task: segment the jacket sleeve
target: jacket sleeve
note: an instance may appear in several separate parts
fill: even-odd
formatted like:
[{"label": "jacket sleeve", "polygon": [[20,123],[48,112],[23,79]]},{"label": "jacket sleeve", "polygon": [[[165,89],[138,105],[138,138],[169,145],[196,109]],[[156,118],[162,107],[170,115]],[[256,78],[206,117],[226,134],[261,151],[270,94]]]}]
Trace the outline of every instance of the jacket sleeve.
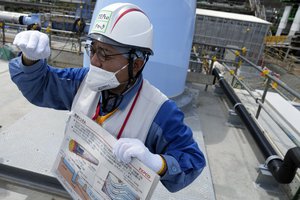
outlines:
[{"label": "jacket sleeve", "polygon": [[204,156],[193,137],[191,129],[183,123],[184,115],[172,100],[167,100],[162,106],[156,116],[148,134],[145,144],[153,154],[161,154],[165,158],[168,168],[165,174],[161,178],[162,184],[171,192],[175,192],[180,190],[194,181],[199,176],[206,164]]},{"label": "jacket sleeve", "polygon": [[45,59],[40,60],[32,66],[25,66],[22,64],[22,60],[21,56],[12,59],[9,63],[9,69],[12,81],[14,82],[27,100],[33,104],[39,106],[52,108],[62,110],[71,109],[72,102],[78,88],[81,82],[86,74],[88,70],[87,68],[67,68],[61,69],[52,67],[48,65]]}]

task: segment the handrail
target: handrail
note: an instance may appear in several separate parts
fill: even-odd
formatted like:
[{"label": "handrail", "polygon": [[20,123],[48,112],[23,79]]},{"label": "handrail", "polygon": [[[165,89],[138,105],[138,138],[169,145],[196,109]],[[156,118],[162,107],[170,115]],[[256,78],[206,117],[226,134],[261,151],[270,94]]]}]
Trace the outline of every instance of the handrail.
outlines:
[{"label": "handrail", "polygon": [[[296,91],[291,88],[286,84],[274,76],[273,76],[269,74],[265,74],[266,78],[267,77],[278,84],[283,88],[299,99],[300,99],[300,94]],[[239,55],[240,58],[251,66],[253,67],[260,72],[264,72],[263,71],[260,66],[258,66],[243,56],[241,55]],[[234,51],[230,50],[231,51],[234,53]]]},{"label": "handrail", "polygon": [[[224,67],[231,72],[231,74],[235,80],[239,82],[255,100],[256,102],[259,106],[257,110],[256,117],[257,119],[259,116],[261,108],[262,109],[266,111],[266,112],[271,118],[278,126],[288,137],[296,146],[300,147],[300,141],[292,134],[290,132],[283,123],[273,116],[270,115],[268,111],[270,111],[264,106],[264,102],[271,80],[278,84],[279,85],[284,89],[296,97],[300,99],[300,94],[296,91],[292,89],[283,82],[276,77],[268,73],[264,74],[267,79],[267,83],[264,91],[260,99],[258,98],[252,93],[250,88],[244,84],[244,82],[240,80],[238,76],[236,76],[236,70],[234,72],[224,63],[232,63],[233,61],[229,61],[222,59],[217,59],[216,56],[212,58],[210,58],[212,60],[211,65],[212,69],[215,62],[216,61],[222,62]],[[243,61],[247,63],[258,71],[263,73],[263,69],[250,61],[239,53],[239,51],[233,51],[232,49],[228,48],[230,51],[236,55],[235,63],[236,65],[236,69],[240,66],[242,60]],[[284,118],[279,115],[278,115],[287,125],[289,128],[297,134],[300,135],[299,131],[297,130],[289,123]],[[224,46],[220,46],[218,47],[227,48]],[[194,48],[194,53],[196,53]],[[207,85],[205,89],[206,90],[207,89]],[[205,45],[209,45],[210,44],[206,44]],[[202,45],[204,45],[204,44],[203,42]],[[200,58],[201,60],[201,57],[197,57]],[[239,49],[242,50],[244,49]]]},{"label": "handrail", "polygon": [[[264,110],[265,110],[267,115],[276,123],[289,138],[296,146],[300,147],[300,141],[287,130],[282,123],[281,123],[273,116],[271,114],[269,110],[269,109],[266,108],[259,98],[256,97],[248,86],[234,74],[231,75],[234,76],[239,83],[240,84],[241,84],[250,95],[250,96],[254,98],[255,102],[260,105],[263,109]],[[284,118],[281,118],[284,122],[286,122],[288,126],[300,135],[299,131],[298,131],[288,123],[286,121]],[[224,63],[222,63],[223,66],[229,71],[230,71],[230,68]],[[280,117],[280,115],[278,116]]]},{"label": "handrail", "polygon": [[235,110],[242,120],[254,139],[261,151],[266,160],[265,164],[278,183],[287,184],[292,182],[295,176],[297,171],[300,167],[300,147],[296,147],[289,149],[285,156],[283,160],[278,156],[275,150],[268,141],[266,137],[261,130],[249,113],[245,107],[241,102],[241,101],[232,88],[224,78],[221,74],[218,68],[213,68],[213,74],[218,80],[221,87],[229,100],[232,104]]},{"label": "handrail", "polygon": [[290,50],[300,50],[300,48],[285,47],[283,48],[287,49],[286,51],[280,50],[271,46],[269,46],[265,48],[264,52],[268,55],[274,58],[276,58],[280,60],[280,61],[284,61],[288,59],[290,59],[294,61],[300,60],[299,59],[300,57],[293,55],[291,55],[289,54]]}]

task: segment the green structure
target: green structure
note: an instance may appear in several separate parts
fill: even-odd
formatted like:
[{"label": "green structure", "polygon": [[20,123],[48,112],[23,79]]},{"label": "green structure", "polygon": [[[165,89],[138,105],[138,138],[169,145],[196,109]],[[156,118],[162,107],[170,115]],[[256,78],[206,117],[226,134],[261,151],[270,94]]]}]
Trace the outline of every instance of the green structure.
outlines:
[{"label": "green structure", "polygon": [[0,47],[0,59],[5,60],[9,60],[16,56],[13,52],[13,50],[8,46],[4,45]]}]

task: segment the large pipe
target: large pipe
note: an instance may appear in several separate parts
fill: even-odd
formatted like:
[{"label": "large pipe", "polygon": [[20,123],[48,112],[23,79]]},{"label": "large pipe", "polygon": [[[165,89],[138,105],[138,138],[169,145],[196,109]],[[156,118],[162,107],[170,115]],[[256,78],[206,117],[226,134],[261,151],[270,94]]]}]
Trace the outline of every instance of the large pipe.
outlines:
[{"label": "large pipe", "polygon": [[290,29],[288,36],[294,36],[297,31],[299,31],[300,25],[300,5],[297,10],[296,14],[294,18],[293,23]]},{"label": "large pipe", "polygon": [[2,21],[8,23],[14,23],[23,25],[40,24],[40,15],[38,14],[32,14],[30,15],[21,13],[11,12],[4,11],[0,11],[0,21]]},{"label": "large pipe", "polygon": [[[34,25],[36,24],[41,25],[41,15],[43,15],[38,13],[26,14],[18,13],[14,12],[0,11],[0,22],[11,23],[25,25]],[[76,16],[70,15],[63,15],[47,13],[48,14],[43,14],[49,22],[50,18],[58,19],[56,17],[60,17],[64,19],[72,19],[73,17],[73,28],[72,32],[82,32],[87,33],[89,29],[89,24],[87,25],[84,21],[79,18],[76,18]]]},{"label": "large pipe", "polygon": [[286,6],[282,17],[276,33],[276,36],[280,36],[282,32],[285,28],[286,27],[289,15],[292,8],[292,6]]},{"label": "large pipe", "polygon": [[20,17],[25,16],[29,16],[26,14],[18,13],[14,12],[0,11],[0,21],[15,23],[20,23],[21,25],[20,21]]},{"label": "large pipe", "polygon": [[235,93],[231,86],[227,82],[221,74],[218,68],[214,68],[212,73],[219,81],[219,83],[223,90],[226,95],[234,107],[235,110],[242,120],[254,139],[260,149],[266,160],[266,165],[273,176],[276,180],[276,181],[280,183],[285,184],[291,183],[295,175],[298,168],[300,168],[300,148],[296,147],[288,150],[283,160],[279,157],[274,149],[268,141],[264,135],[262,131],[258,126],[245,107],[241,102],[239,98]]}]

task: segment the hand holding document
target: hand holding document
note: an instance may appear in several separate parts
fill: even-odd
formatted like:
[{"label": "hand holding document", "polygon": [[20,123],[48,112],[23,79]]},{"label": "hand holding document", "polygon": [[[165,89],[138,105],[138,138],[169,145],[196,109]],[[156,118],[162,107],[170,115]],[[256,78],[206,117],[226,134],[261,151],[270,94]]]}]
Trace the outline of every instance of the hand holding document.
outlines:
[{"label": "hand holding document", "polygon": [[97,200],[104,199],[110,200],[119,199],[132,199],[137,200],[150,199],[153,192],[159,180],[159,176],[153,171],[138,160],[134,159],[128,164],[117,161],[112,151],[112,148],[117,140],[103,128],[84,115],[77,113],[73,113],[70,117],[67,123],[65,136],[58,155],[55,162],[54,171],[59,181],[71,195],[73,199]]}]

